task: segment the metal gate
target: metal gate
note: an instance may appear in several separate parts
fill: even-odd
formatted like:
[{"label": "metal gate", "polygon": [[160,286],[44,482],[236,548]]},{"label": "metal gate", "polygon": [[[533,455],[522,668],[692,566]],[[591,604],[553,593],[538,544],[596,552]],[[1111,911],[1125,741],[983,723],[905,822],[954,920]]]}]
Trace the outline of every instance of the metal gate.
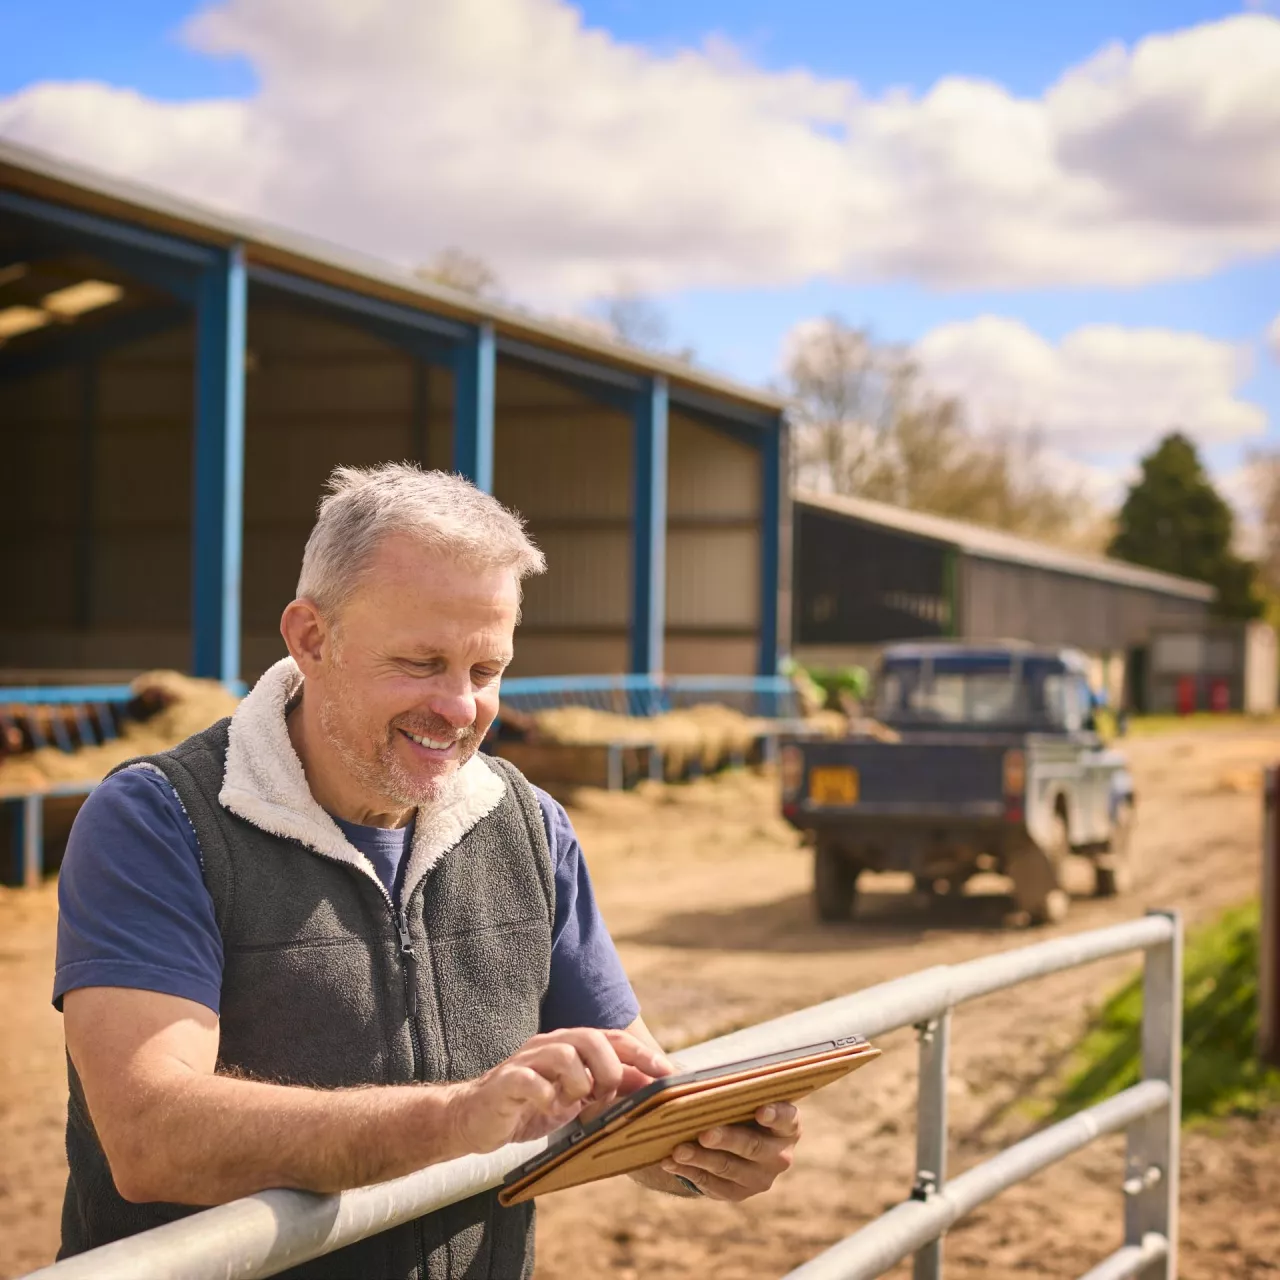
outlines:
[{"label": "metal gate", "polygon": [[[733,1033],[674,1054],[679,1065],[692,1069],[857,1033],[873,1038],[907,1026],[919,1029],[920,1072],[916,1181],[907,1200],[790,1274],[791,1280],[870,1280],[914,1253],[915,1280],[935,1280],[942,1275],[942,1236],[960,1217],[1108,1132],[1128,1131],[1127,1167],[1118,1193],[1125,1197],[1125,1244],[1086,1275],[1085,1280],[1175,1280],[1176,1266],[1182,993],[1182,932],[1178,914],[1161,912],[1124,924],[1035,944],[965,963],[933,968]],[[951,1010],[965,1002],[1050,974],[1132,951],[1144,951],[1142,1082],[1007,1149],[949,1182],[946,1177],[948,1052]],[[32,1280],[257,1280],[497,1185],[506,1172],[545,1146],[546,1139],[431,1167],[395,1181],[329,1196],[282,1190],[267,1191],[193,1216],[32,1273]]]}]

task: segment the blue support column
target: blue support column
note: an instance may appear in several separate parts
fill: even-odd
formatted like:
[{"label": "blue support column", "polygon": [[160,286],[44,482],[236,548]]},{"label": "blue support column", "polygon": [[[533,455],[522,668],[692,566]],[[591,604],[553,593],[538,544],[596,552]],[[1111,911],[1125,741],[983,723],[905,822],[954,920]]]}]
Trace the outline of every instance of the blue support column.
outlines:
[{"label": "blue support column", "polygon": [[659,675],[663,672],[666,588],[666,526],[668,431],[668,392],[666,379],[654,376],[637,396],[633,418],[633,597],[630,640],[630,671],[639,674]]},{"label": "blue support column", "polygon": [[454,359],[454,469],[469,478],[480,489],[491,493],[493,488],[496,345],[492,325],[483,324],[478,326],[472,339],[456,344]]},{"label": "blue support column", "polygon": [[768,676],[777,674],[780,651],[780,609],[783,595],[782,564],[785,469],[784,463],[785,427],[781,415],[775,427],[765,434],[761,442],[761,479],[760,612],[759,629],[758,674]]},{"label": "blue support column", "polygon": [[88,630],[93,624],[94,538],[96,500],[97,419],[99,368],[96,357],[88,357],[82,366],[80,393],[79,490],[74,579],[74,611],[76,628]]},{"label": "blue support column", "polygon": [[219,261],[202,273],[198,294],[195,396],[192,640],[192,671],[197,675],[232,682],[239,680],[244,442],[244,361],[247,299],[246,274],[242,248],[235,246],[219,254]]}]

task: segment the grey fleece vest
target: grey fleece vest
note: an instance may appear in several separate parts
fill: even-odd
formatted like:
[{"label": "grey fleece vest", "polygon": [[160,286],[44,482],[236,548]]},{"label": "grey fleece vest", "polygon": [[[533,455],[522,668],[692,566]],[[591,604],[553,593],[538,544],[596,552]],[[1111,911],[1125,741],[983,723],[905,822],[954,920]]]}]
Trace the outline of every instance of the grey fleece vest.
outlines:
[{"label": "grey fleece vest", "polygon": [[[539,1030],[540,1007],[549,982],[555,879],[537,797],[516,770],[504,761],[486,760],[506,780],[505,798],[434,865],[402,906],[413,956],[405,957],[393,909],[370,876],[291,840],[265,832],[219,805],[230,723],[225,720],[171,750],[145,759],[172,782],[194,830],[225,951],[218,1070],[317,1089],[471,1079],[499,1063]],[[533,1212],[528,1204],[504,1209],[489,1191],[281,1274],[297,1280],[516,1280],[533,1272]],[[71,1063],[67,1148],[70,1170],[62,1220],[62,1258],[194,1213],[183,1205],[126,1203],[117,1192]]]}]

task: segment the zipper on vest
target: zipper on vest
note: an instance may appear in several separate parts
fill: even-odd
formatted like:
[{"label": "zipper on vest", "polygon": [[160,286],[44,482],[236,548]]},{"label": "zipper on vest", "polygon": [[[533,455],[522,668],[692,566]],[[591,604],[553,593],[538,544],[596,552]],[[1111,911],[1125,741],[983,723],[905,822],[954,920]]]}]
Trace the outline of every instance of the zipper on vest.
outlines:
[{"label": "zipper on vest", "polygon": [[[412,942],[403,908],[392,905],[393,917],[398,934],[406,994],[406,1009],[411,1048],[414,1079],[420,1078],[422,1055],[420,1048],[416,1018],[418,1010],[417,981],[417,956]],[[411,1225],[417,1263],[416,1280],[426,1280],[427,1272],[425,1250],[420,1221],[415,1219]]]},{"label": "zipper on vest", "polygon": [[400,942],[400,952],[404,973],[406,993],[407,1016],[411,1019],[416,1017],[418,1010],[417,985],[416,978],[417,958],[402,910],[394,914]]}]

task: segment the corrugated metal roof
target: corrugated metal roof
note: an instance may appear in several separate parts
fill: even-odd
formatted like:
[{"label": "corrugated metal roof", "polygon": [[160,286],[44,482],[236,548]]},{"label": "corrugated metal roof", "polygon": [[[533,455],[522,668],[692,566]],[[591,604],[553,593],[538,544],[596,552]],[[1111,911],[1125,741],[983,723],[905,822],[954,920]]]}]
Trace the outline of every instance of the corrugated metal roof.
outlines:
[{"label": "corrugated metal roof", "polygon": [[0,139],[0,185],[83,210],[128,221],[204,243],[244,245],[248,260],[370,295],[473,322],[490,321],[497,332],[635,372],[664,374],[669,381],[770,411],[782,411],[786,402],[772,394],[693,367],[683,362],[581,330],[570,323],[540,318],[516,307],[492,303],[446,287],[425,282],[410,271],[309,236],[250,219],[222,213],[141,184],[127,181]]},{"label": "corrugated metal roof", "polygon": [[1211,586],[1105,557],[1072,552],[976,524],[907,509],[872,500],[797,491],[793,497],[796,503],[926,540],[949,545],[972,557],[1029,566],[1209,603],[1216,594]]}]

